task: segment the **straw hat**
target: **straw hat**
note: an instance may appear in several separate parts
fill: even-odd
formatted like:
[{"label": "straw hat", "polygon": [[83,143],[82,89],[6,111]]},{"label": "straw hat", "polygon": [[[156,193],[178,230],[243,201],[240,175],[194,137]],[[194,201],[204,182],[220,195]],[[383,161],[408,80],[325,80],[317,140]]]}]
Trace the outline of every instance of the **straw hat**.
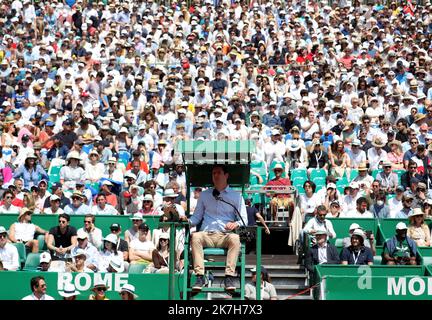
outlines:
[{"label": "straw hat", "polygon": [[373,142],[372,140],[372,145],[375,147],[381,147],[381,148],[385,146],[385,144],[380,137],[374,137]]},{"label": "straw hat", "polygon": [[409,215],[408,217],[411,221],[411,217],[412,218],[416,216],[420,216],[420,215],[424,217],[424,213],[421,208],[414,208],[410,214]]}]

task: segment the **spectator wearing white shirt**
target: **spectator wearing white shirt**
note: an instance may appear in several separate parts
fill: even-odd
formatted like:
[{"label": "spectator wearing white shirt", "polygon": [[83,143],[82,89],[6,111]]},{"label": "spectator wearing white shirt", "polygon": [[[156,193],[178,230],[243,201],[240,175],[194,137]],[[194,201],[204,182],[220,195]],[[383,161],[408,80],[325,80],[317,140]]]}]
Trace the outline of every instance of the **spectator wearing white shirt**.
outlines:
[{"label": "spectator wearing white shirt", "polygon": [[322,133],[325,134],[331,131],[331,129],[337,125],[337,123],[335,119],[330,116],[332,112],[331,108],[329,107],[325,107],[324,110],[324,116],[320,117],[319,120],[319,125]]},{"label": "spectator wearing white shirt", "polygon": [[336,238],[336,234],[333,227],[332,222],[326,219],[327,212],[327,208],[323,205],[317,206],[315,217],[309,220],[303,228],[303,232],[304,232],[312,236],[312,241],[315,242],[315,234],[318,230],[327,232],[328,236],[331,238]]},{"label": "spectator wearing white shirt", "polygon": [[[92,214],[86,214],[84,218],[84,226],[77,231],[77,240],[82,239],[88,238],[89,243],[91,244],[98,249],[100,249],[102,245],[102,241],[103,237],[101,229],[96,227],[95,223],[96,217]],[[84,236],[82,237],[80,238],[80,236]],[[81,248],[85,249],[84,247]]]},{"label": "spectator wearing white shirt", "polygon": [[396,189],[396,195],[392,199],[388,200],[389,212],[389,217],[387,218],[395,218],[398,213],[403,209],[403,205],[402,200],[404,192],[405,191],[403,186],[398,186]]},{"label": "spectator wearing white shirt", "polygon": [[370,175],[368,174],[368,170],[365,162],[357,168],[359,173],[358,176],[353,179],[354,182],[357,182],[360,188],[360,189],[364,189],[363,186],[367,187],[365,188],[370,188],[374,180],[374,178]]},{"label": "spectator wearing white shirt", "polygon": [[359,139],[354,139],[351,144],[351,150],[347,151],[349,156],[351,161],[350,160],[351,168],[354,169],[358,169],[361,164],[365,164],[367,160],[366,154],[360,147],[361,143]]},{"label": "spectator wearing white shirt", "polygon": [[6,190],[3,194],[3,205],[0,206],[0,214],[17,214],[20,212],[20,208],[16,206],[12,205],[12,202],[15,197],[12,191],[8,190]]},{"label": "spectator wearing white shirt", "polygon": [[6,229],[2,226],[0,226],[0,261],[2,262],[4,270],[14,271],[18,270],[20,266],[19,263],[19,256],[17,248],[8,242]]},{"label": "spectator wearing white shirt", "polygon": [[32,278],[30,283],[32,292],[32,294],[21,299],[23,300],[55,300],[54,298],[46,294],[47,286],[45,280],[43,276],[37,276]]},{"label": "spectator wearing white shirt", "polygon": [[[94,227],[94,224],[92,224],[93,228],[93,231],[87,232],[86,231],[88,228],[89,223],[86,223],[85,228],[80,228],[77,232],[77,245],[71,249],[71,254],[74,258],[78,250],[84,251],[87,257],[85,262],[85,266],[91,270],[96,271],[98,270],[99,253],[98,249],[102,246],[102,233],[100,229]],[[98,243],[100,240],[100,243],[97,247],[94,243]],[[91,217],[86,216],[85,221]]]},{"label": "spectator wearing white shirt", "polygon": [[92,207],[91,211],[93,215],[118,215],[119,213],[113,206],[107,203],[106,195],[101,193],[97,195],[96,200],[96,205]]},{"label": "spectator wearing white shirt", "polygon": [[283,142],[281,142],[281,134],[280,130],[274,128],[271,132],[271,139],[269,142],[265,143],[264,148],[265,156],[267,167],[271,167],[270,166],[273,160],[284,161],[285,149],[286,151],[285,146]]},{"label": "spectator wearing white shirt", "polygon": [[372,144],[373,148],[370,148],[367,153],[369,161],[369,166],[371,170],[374,170],[379,169],[380,163],[388,160],[387,157],[387,153],[386,151],[382,149],[385,145],[384,141],[379,137],[375,137],[372,142]]},{"label": "spectator wearing white shirt", "polygon": [[356,202],[359,197],[360,197],[359,192],[359,184],[356,182],[351,182],[348,187],[349,189],[349,194],[343,197],[341,204],[342,209],[340,217],[346,217],[352,212],[356,210]]},{"label": "spectator wearing white shirt", "polygon": [[350,218],[374,218],[374,216],[368,209],[367,211],[368,205],[368,203],[366,198],[365,197],[361,197],[356,200],[356,209],[354,210],[344,211],[343,217],[341,214],[341,217]]}]

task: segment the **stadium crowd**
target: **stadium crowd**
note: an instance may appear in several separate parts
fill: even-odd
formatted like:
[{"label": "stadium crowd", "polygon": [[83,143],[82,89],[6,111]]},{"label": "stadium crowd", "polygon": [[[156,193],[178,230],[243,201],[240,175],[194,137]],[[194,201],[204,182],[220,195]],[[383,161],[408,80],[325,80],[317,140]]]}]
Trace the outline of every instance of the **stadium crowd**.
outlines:
[{"label": "stadium crowd", "polygon": [[[175,149],[176,142],[186,140],[252,140],[256,142],[251,173],[257,184],[295,185],[301,194],[298,203],[303,219],[308,215],[318,217],[387,218],[430,217],[432,205],[432,83],[431,62],[432,6],[429,1],[319,1],[275,0],[271,1],[209,0],[157,2],[147,1],[3,0],[0,5],[0,120],[1,127],[0,160],[0,213],[19,213],[18,222],[0,229],[0,251],[4,252],[6,230],[10,242],[24,241],[31,252],[39,252],[33,237],[34,232],[45,234],[50,253],[40,262],[48,265],[68,253],[74,260],[61,267],[74,271],[124,271],[135,261],[153,262],[147,272],[166,271],[169,239],[164,230],[152,235],[142,219],[147,215],[161,215],[166,206],[174,206],[181,217],[187,204],[185,168]],[[95,231],[93,215],[130,215],[135,224],[122,240],[118,238],[119,225],[113,224],[108,236]],[[33,214],[59,214],[59,225],[45,231],[37,226],[25,227]],[[409,235],[424,244],[430,244],[430,234],[419,221]],[[83,214],[89,227],[69,226],[70,215]],[[196,187],[190,199],[192,213],[202,190]],[[293,206],[282,197],[271,205]],[[350,256],[345,252],[342,261],[348,264]],[[263,168],[263,176],[253,170]],[[365,236],[357,230],[354,236]]]}]

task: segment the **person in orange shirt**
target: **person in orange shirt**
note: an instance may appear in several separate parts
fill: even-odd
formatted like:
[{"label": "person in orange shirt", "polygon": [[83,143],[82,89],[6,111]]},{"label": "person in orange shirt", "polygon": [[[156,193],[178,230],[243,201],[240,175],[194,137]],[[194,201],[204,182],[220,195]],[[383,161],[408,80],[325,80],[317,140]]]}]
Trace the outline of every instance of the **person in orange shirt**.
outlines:
[{"label": "person in orange shirt", "polygon": [[55,123],[51,121],[47,121],[45,124],[45,129],[40,132],[39,137],[39,141],[44,149],[50,150],[53,146],[54,145],[54,141],[53,136],[55,135],[53,131],[55,124]]},{"label": "person in orange shirt", "polygon": [[126,169],[127,170],[131,170],[133,162],[138,161],[140,162],[140,170],[144,171],[147,175],[149,172],[149,168],[147,162],[141,160],[141,151],[137,150],[134,150],[132,153],[132,157],[131,161],[127,164]]}]

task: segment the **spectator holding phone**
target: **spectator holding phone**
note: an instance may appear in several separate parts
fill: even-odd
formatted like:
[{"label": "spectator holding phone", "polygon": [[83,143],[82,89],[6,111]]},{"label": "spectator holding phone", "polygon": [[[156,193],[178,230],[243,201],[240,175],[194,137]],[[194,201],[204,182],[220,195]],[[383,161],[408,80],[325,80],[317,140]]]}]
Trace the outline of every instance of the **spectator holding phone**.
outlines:
[{"label": "spectator holding phone", "polygon": [[407,236],[407,225],[403,222],[399,222],[396,226],[396,235],[390,239],[385,242],[382,255],[383,259],[383,264],[392,265],[417,265],[416,256],[417,258],[417,248],[416,244],[414,240]]}]

